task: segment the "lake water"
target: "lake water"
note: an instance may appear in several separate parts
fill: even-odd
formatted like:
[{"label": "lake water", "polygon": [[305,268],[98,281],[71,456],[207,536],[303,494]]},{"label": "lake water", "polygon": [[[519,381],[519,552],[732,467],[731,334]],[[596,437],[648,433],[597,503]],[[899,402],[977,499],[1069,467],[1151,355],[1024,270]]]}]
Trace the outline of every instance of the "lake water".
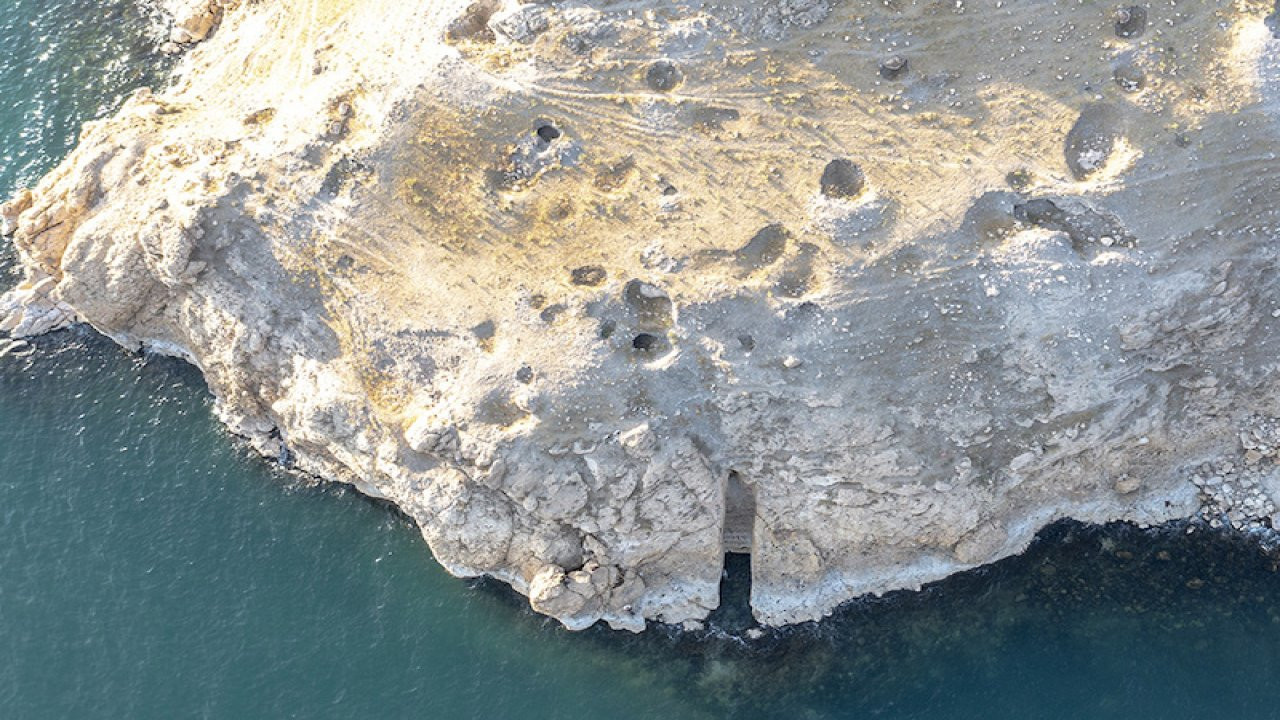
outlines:
[{"label": "lake water", "polygon": [[[528,611],[521,600],[496,583],[451,579],[431,558],[414,527],[391,509],[340,487],[312,485],[251,455],[216,424],[199,374],[176,360],[132,356],[82,329],[39,339],[30,351],[0,359],[0,718],[764,718],[1280,718],[1280,559],[1244,540],[1181,527],[1143,533],[1128,527],[1054,526],[1023,556],[911,593],[851,604],[831,620],[744,642],[746,560],[733,557],[724,607],[705,634],[678,634],[659,628],[639,636],[599,629],[574,634]],[[155,24],[129,0],[6,0],[0,12],[0,195],[32,182],[71,148],[79,123],[110,111],[121,94],[141,84],[161,82],[168,65],[157,53]]]}]

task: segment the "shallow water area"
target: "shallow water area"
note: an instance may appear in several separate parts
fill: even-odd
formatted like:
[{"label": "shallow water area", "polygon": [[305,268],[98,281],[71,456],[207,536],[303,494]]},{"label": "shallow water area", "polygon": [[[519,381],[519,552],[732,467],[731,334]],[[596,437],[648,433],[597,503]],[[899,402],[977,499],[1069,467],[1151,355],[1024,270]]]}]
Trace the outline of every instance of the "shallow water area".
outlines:
[{"label": "shallow water area", "polygon": [[[599,628],[573,634],[528,610],[523,600],[495,582],[454,580],[432,560],[416,529],[400,515],[343,487],[313,484],[253,455],[218,426],[197,371],[174,359],[130,355],[83,328],[43,338],[0,357],[0,682],[0,716],[19,718],[322,717],[573,718],[965,718],[1276,717],[1274,684],[1280,672],[1280,558],[1250,540],[1184,525],[1149,531],[1062,523],[1047,530],[1025,555],[912,592],[851,603],[830,619],[747,639],[747,557],[731,556],[722,607],[703,631],[684,633],[658,626],[638,636]],[[155,18],[132,2],[13,0],[0,13],[0,90],[9,100],[0,112],[0,195],[34,181],[72,146],[80,123],[109,111],[132,87],[161,80],[171,62],[156,53]]]}]

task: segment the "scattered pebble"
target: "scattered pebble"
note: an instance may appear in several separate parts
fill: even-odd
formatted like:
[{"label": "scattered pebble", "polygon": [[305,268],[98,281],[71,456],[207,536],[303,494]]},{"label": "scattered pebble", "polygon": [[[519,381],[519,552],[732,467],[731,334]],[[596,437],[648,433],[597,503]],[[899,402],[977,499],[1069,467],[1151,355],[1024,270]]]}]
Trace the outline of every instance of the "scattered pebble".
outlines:
[{"label": "scattered pebble", "polygon": [[909,64],[908,60],[904,57],[900,55],[892,55],[881,60],[879,64],[879,74],[886,79],[892,80],[897,78],[907,71]]}]

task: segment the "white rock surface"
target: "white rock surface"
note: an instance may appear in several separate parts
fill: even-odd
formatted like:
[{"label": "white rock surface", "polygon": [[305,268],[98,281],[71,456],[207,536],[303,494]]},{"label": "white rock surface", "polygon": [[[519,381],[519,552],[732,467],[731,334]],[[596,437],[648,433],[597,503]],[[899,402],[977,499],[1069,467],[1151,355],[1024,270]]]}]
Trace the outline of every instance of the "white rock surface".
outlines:
[{"label": "white rock surface", "polygon": [[169,41],[163,45],[162,50],[169,53],[178,53],[185,47],[206,39],[219,23],[225,11],[237,9],[242,0],[151,0],[172,23],[169,33]]},{"label": "white rock surface", "polygon": [[725,540],[752,549],[752,607],[766,625],[813,620],[856,595],[914,586],[1021,551],[1040,527],[1060,517],[1154,523],[1203,511],[1243,529],[1275,513],[1280,326],[1277,42],[1265,22],[1269,3],[1219,0],[1149,1],[1141,31],[1118,27],[1105,4],[1042,0],[938,2],[511,2],[507,0],[265,0],[242,4],[193,2],[177,24],[191,48],[172,88],[135,94],[115,117],[87,125],[77,151],[1,214],[29,278],[4,298],[2,328],[19,337],[84,320],[124,345],[183,355],[203,369],[225,422],[271,456],[288,450],[301,468],[395,502],[417,521],[437,558],[454,574],[500,577],[569,627],[698,621],[716,606]]}]

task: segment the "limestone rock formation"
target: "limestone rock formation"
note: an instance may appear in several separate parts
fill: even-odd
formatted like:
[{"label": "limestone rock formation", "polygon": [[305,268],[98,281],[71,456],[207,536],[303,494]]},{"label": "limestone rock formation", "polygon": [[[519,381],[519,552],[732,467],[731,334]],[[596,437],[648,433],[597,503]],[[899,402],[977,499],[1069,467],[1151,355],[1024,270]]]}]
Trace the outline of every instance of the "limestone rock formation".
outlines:
[{"label": "limestone rock formation", "polygon": [[570,627],[697,621],[716,606],[724,549],[751,550],[753,611],[766,625],[815,620],[849,597],[918,585],[1022,550],[1041,526],[1061,517],[1153,523],[1198,513],[1240,527],[1269,523],[1280,486],[1280,274],[1276,273],[1280,233],[1280,45],[1267,24],[1274,5],[1255,0],[1165,0],[1119,7],[1062,0],[673,2],[590,0],[264,0],[191,3],[173,39],[189,46],[172,86],[136,93],[114,117],[87,125],[77,151],[2,212],[27,276],[3,301],[3,328],[17,337],[83,321],[126,346],[182,356],[201,367],[227,424],[265,453],[395,503],[416,520],[439,561],[455,575],[500,577]]},{"label": "limestone rock formation", "polygon": [[179,52],[183,47],[202,41],[209,35],[220,21],[224,12],[239,5],[240,0],[158,0],[161,4],[161,8],[172,20],[169,41],[161,48],[168,53]]}]

